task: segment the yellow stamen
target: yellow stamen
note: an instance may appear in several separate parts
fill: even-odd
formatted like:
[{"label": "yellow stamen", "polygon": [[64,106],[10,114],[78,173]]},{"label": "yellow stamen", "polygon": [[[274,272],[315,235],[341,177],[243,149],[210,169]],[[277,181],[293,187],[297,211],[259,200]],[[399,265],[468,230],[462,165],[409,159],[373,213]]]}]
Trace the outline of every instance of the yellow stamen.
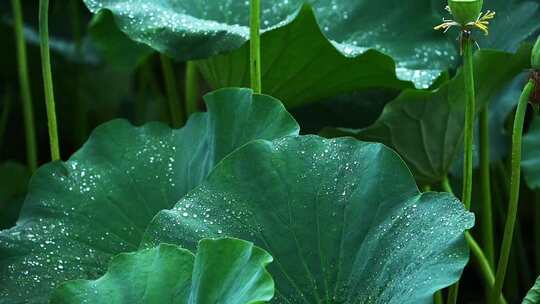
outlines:
[{"label": "yellow stamen", "polygon": [[[481,13],[476,21],[467,23],[468,24],[463,25],[453,20],[443,19],[443,23],[438,25],[433,28],[436,30],[442,30],[445,32],[449,30],[452,26],[457,26],[463,29],[463,30],[468,29],[476,28],[482,31],[485,35],[489,35],[489,28],[490,20],[494,19],[496,13],[489,10],[484,13]],[[449,10],[449,8],[446,9]]]},{"label": "yellow stamen", "polygon": [[461,25],[452,20],[443,20],[445,21],[441,24],[434,27],[435,30],[444,30],[445,32],[450,28],[453,26],[459,26]]},{"label": "yellow stamen", "polygon": [[481,14],[475,22],[472,22],[466,25],[470,26],[475,27],[482,31],[486,35],[490,34],[489,33],[488,24],[489,26],[489,20],[491,20],[495,17],[496,13],[488,10],[488,11],[483,14],[484,15]]},{"label": "yellow stamen", "polygon": [[479,22],[475,22],[473,26],[474,26],[479,29],[483,32],[484,32],[485,35],[488,35],[489,33],[488,27],[485,25]]}]

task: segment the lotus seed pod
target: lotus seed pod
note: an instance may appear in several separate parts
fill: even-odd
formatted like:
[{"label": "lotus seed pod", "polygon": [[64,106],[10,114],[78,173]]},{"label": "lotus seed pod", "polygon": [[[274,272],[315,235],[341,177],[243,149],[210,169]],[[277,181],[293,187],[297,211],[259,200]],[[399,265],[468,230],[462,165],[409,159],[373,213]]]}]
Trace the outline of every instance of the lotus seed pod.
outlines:
[{"label": "lotus seed pod", "polygon": [[532,53],[531,61],[531,65],[533,69],[540,69],[540,36],[539,36],[533,48]]},{"label": "lotus seed pod", "polygon": [[462,25],[465,25],[470,22],[475,22],[478,18],[481,12],[483,5],[483,0],[448,0],[448,5],[450,9],[455,21],[456,21]]}]

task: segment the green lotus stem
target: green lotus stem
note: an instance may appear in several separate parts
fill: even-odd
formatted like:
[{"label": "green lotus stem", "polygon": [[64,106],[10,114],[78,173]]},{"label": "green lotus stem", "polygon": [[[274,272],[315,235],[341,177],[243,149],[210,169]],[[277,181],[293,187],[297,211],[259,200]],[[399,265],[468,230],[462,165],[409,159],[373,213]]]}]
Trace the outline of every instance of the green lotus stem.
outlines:
[{"label": "green lotus stem", "polygon": [[261,68],[260,49],[260,0],[251,0],[250,13],[250,65],[251,87],[255,93],[261,93],[262,91]]},{"label": "green lotus stem", "polygon": [[514,122],[512,138],[511,170],[510,189],[510,195],[506,222],[503,236],[503,240],[498,263],[494,287],[491,299],[493,304],[498,302],[494,301],[500,297],[506,273],[514,231],[518,208],[520,180],[520,168],[522,144],[522,136],[525,114],[531,93],[534,88],[534,83],[529,81],[522,92],[516,112]]},{"label": "green lotus stem", "polygon": [[441,290],[440,290],[436,292],[434,296],[434,303],[437,304],[444,304],[443,296]]},{"label": "green lotus stem", "polygon": [[[475,105],[475,94],[473,70],[473,65],[472,42],[470,37],[463,37],[463,71],[466,107],[465,105],[464,147],[464,156],[463,179],[462,195],[461,199],[467,210],[470,210],[472,190],[473,164],[473,149],[474,131]],[[459,281],[450,288],[447,304],[454,304],[457,302],[457,298],[459,287]]]},{"label": "green lotus stem", "polygon": [[40,0],[39,5],[39,29],[40,43],[42,67],[47,115],[50,146],[52,160],[55,161],[60,160],[60,152],[58,135],[54,93],[51,66],[49,44],[48,21],[49,0]]},{"label": "green lotus stem", "polygon": [[[469,247],[478,265],[479,265],[480,271],[485,282],[485,284],[491,288],[494,286],[495,278],[493,271],[488,259],[484,254],[481,247],[478,244],[472,235],[468,232],[466,232],[465,237]],[[500,299],[500,303],[506,304],[507,302],[501,293]]]},{"label": "green lotus stem", "polygon": [[489,138],[489,118],[487,105],[480,114],[480,162],[481,184],[481,191],[482,197],[480,211],[481,209],[481,224],[482,242],[489,264],[494,268],[494,244],[493,233],[492,210],[491,188],[490,179],[490,161]]},{"label": "green lotus stem", "polygon": [[186,65],[185,86],[185,95],[186,111],[188,118],[192,114],[198,111],[198,106],[197,104],[199,95],[199,91],[198,72],[197,68],[196,63],[192,61],[188,61]]},{"label": "green lotus stem", "polygon": [[[473,255],[479,266],[479,270],[487,286],[491,289],[493,288],[495,279],[492,267],[482,249],[472,235],[467,231],[465,233],[465,238],[470,249]],[[450,287],[448,299],[448,303],[451,303],[451,301],[457,302],[457,292],[459,285],[459,281]],[[450,184],[447,176],[445,176],[442,182],[442,187],[444,191],[454,195],[454,192]],[[503,295],[501,293],[501,303],[506,304],[506,300],[505,300]]]},{"label": "green lotus stem", "polygon": [[14,29],[16,45],[20,92],[22,99],[23,116],[25,128],[26,152],[27,161],[31,174],[37,169],[37,148],[35,130],[35,124],[33,104],[28,73],[28,69],[26,47],[23,28],[23,15],[20,0],[11,0],[14,19]]},{"label": "green lotus stem", "polygon": [[475,93],[473,69],[473,60],[472,43],[471,38],[464,38],[463,43],[463,69],[465,96],[466,102],[464,136],[464,156],[463,179],[463,185],[462,200],[467,210],[470,209],[472,192],[473,162],[474,118],[475,120]]},{"label": "green lotus stem", "polygon": [[160,54],[160,59],[162,67],[163,76],[165,84],[171,122],[172,127],[177,128],[181,127],[184,123],[185,116],[182,108],[180,105],[180,100],[177,87],[176,80],[173,69],[171,60],[164,54]]}]

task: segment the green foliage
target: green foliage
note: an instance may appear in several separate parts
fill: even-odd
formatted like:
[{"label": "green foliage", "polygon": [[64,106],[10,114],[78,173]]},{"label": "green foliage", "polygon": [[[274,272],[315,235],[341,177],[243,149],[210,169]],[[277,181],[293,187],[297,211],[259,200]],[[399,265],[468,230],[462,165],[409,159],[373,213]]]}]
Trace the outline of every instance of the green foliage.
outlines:
[{"label": "green foliage", "polygon": [[[335,136],[352,135],[360,139],[381,142],[395,149],[405,160],[419,181],[427,183],[434,183],[439,182],[447,175],[450,168],[459,153],[463,135],[465,101],[464,96],[464,84],[462,74],[460,70],[454,78],[432,91],[416,90],[406,90],[394,100],[387,104],[380,117],[372,126],[359,130],[335,130],[329,129],[322,132],[324,136]],[[477,104],[477,109],[484,107],[496,94],[500,90],[502,85],[508,82],[521,72],[527,66],[530,52],[529,47],[524,47],[515,54],[489,50],[483,50],[476,53],[475,60],[475,65]]]},{"label": "green foliage", "polygon": [[5,229],[11,227],[15,222],[18,216],[19,210],[27,190],[27,185],[30,178],[30,174],[27,168],[20,164],[12,162],[5,162],[0,165],[0,229]]},{"label": "green foliage", "polygon": [[86,303],[104,304],[159,303],[196,303],[200,304],[211,303],[262,303],[271,299],[274,292],[274,283],[268,272],[264,271],[266,266],[273,259],[268,253],[248,242],[234,239],[203,239],[199,243],[196,255],[188,251],[173,245],[162,244],[156,247],[118,255],[112,259],[107,273],[102,277],[94,281],[78,280],[65,283],[55,290],[51,300],[51,304]]},{"label": "green foliage", "polygon": [[[0,64],[1,128],[0,171],[0,228],[10,228],[0,232],[0,303],[46,303],[53,293],[52,303],[257,303],[270,301],[276,281],[276,303],[431,303],[433,292],[457,281],[469,259],[462,233],[473,225],[473,217],[450,195],[431,192],[419,193],[416,184],[448,192],[447,176],[451,168],[460,167],[465,105],[459,47],[452,29],[447,36],[432,29],[445,16],[444,1],[418,0],[407,1],[301,0],[261,1],[262,91],[284,101],[236,87],[249,87],[249,1],[222,0],[104,0],[64,1],[50,0],[50,11],[40,19],[49,16],[51,60],[62,152],[65,157],[78,149],[68,161],[45,164],[31,179],[25,166],[6,160],[25,161],[25,145],[21,111],[11,2],[22,4],[31,91],[35,107],[38,160],[49,159],[38,37],[38,4],[48,2],[13,0],[0,2]],[[511,114],[530,67],[538,68],[539,44],[522,46],[540,33],[540,2],[536,0],[489,0],[483,9],[497,12],[487,37],[476,31],[472,37],[482,48],[475,56],[477,109],[490,112],[490,158],[505,163],[511,146],[506,135],[513,121]],[[517,301],[531,285],[529,265],[539,265],[540,208],[531,204],[540,188],[538,161],[540,123],[526,116],[522,165],[527,186],[511,192],[523,205],[518,224],[535,231],[523,235],[517,227],[504,292],[510,304]],[[491,178],[482,172],[483,181],[493,181],[493,227],[487,222],[484,204],[475,204],[483,231],[495,231],[493,247],[499,247],[502,218],[514,218],[517,208],[504,212],[509,189],[502,164]],[[475,261],[472,265],[486,283],[484,291],[469,278],[462,281],[459,302],[482,302],[496,271],[485,258],[486,242],[474,230],[466,234]],[[482,0],[449,0],[455,19],[464,23],[477,19]],[[180,111],[168,109],[167,101],[193,114],[183,129],[172,129],[162,123],[145,123],[157,119],[168,123]],[[316,136],[298,136],[301,124],[303,134],[318,133],[330,137],[346,135],[357,137],[326,140]],[[213,89],[222,89],[208,95],[204,105],[198,97]],[[158,59],[168,56],[177,59],[160,66]],[[487,201],[485,193],[477,191],[475,200]],[[486,152],[484,140],[473,149]],[[117,117],[145,125],[136,127]],[[25,196],[24,208],[16,220]],[[291,110],[299,125],[285,109]]]},{"label": "green foliage", "polygon": [[536,69],[540,69],[540,36],[539,36],[533,48],[531,59],[531,64],[532,68]]},{"label": "green foliage", "polygon": [[116,27],[112,14],[108,11],[103,11],[94,16],[94,17],[89,24],[89,33],[98,48],[102,53],[108,63],[119,68],[131,68],[136,66],[153,52],[147,45],[134,42]]},{"label": "green foliage", "polygon": [[536,190],[540,190],[540,122],[540,118],[536,117],[533,121],[527,134],[523,137],[522,166],[524,173],[525,179],[529,187]]},{"label": "green foliage", "polygon": [[165,242],[180,245],[186,248],[194,248],[199,240],[206,237],[233,236],[251,241],[268,251],[276,260],[268,269],[276,281],[276,302],[307,303],[333,302],[344,303],[429,303],[434,292],[456,281],[468,259],[468,251],[462,233],[473,226],[473,218],[452,195],[437,193],[420,193],[409,171],[397,154],[380,144],[359,142],[351,138],[327,140],[314,136],[294,136],[271,141],[259,140],[246,145],[224,159],[203,184],[177,203],[173,209],[160,212],[151,223],[143,240],[149,246]]},{"label": "green foliage", "polygon": [[536,304],[540,303],[540,278],[539,276],[536,280],[536,281],[525,297],[522,302],[522,304]]},{"label": "green foliage", "polygon": [[[296,54],[308,55],[309,64],[321,57],[317,52],[321,45],[328,49],[323,41],[325,36],[345,57],[357,57],[372,48],[391,56],[399,65],[398,71],[403,79],[412,80],[420,86],[427,85],[443,70],[453,65],[458,55],[452,42],[432,31],[432,27],[438,20],[437,11],[432,9],[430,0],[418,0],[404,6],[401,1],[393,0],[382,2],[334,1],[291,0],[287,1],[262,3],[262,32],[270,32],[283,27],[287,28],[294,19],[310,10],[305,4],[312,6],[321,30],[314,30],[311,24],[303,24],[310,35],[300,36],[302,43],[296,43]],[[222,1],[216,6],[216,2],[195,0],[191,1],[137,1],[85,0],[86,5],[94,12],[104,9],[111,10],[120,28],[135,41],[142,42],[161,52],[166,53],[180,60],[207,58],[213,55],[237,49],[248,40],[248,20],[249,2],[241,1]],[[292,36],[285,40],[273,45],[274,52],[287,52]],[[388,56],[383,56],[377,52],[382,61],[393,62]],[[400,14],[390,14],[396,7],[400,7]],[[366,57],[362,62],[369,64],[362,69],[368,69],[370,63]],[[364,13],[362,18],[358,18],[358,12],[370,12]],[[149,14],[154,14],[156,18],[145,18]],[[285,32],[299,32],[286,29]],[[332,57],[340,58],[335,53]],[[333,66],[329,62],[328,69]],[[312,49],[312,44],[318,47]]]},{"label": "green foliage", "polygon": [[46,301],[52,288],[66,280],[93,277],[102,273],[113,255],[123,252],[136,250],[146,226],[158,211],[172,207],[177,200],[199,184],[219,161],[230,152],[254,139],[269,139],[298,134],[298,126],[277,99],[262,95],[253,95],[249,89],[227,89],[215,92],[206,96],[209,112],[194,114],[184,128],[173,130],[161,123],[153,123],[137,128],[122,120],[116,120],[105,124],[96,129],[85,145],[66,162],[54,162],[41,167],[32,178],[24,207],[16,227],[0,232],[0,267],[2,271],[0,278],[0,302],[14,303],[22,301],[39,302]]},{"label": "green foliage", "polygon": [[[297,107],[342,93],[377,87],[385,87],[395,89],[411,88],[414,84],[399,79],[396,70],[395,62],[389,57],[375,50],[366,51],[361,54],[352,57],[339,52],[333,44],[327,40],[319,28],[314,12],[310,7],[304,6],[293,21],[289,25],[263,34],[261,38],[261,48],[264,50],[261,55],[263,91],[284,101],[285,105],[289,108]],[[217,88],[232,86],[249,86],[249,45],[245,44],[240,49],[227,54],[214,56],[206,60],[196,61],[202,73],[212,87]]]}]

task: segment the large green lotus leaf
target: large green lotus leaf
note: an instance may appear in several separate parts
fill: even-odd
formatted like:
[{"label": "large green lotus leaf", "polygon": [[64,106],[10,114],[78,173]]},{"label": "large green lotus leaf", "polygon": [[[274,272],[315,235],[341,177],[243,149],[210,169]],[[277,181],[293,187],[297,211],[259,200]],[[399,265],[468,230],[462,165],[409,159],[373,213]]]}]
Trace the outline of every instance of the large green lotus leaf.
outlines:
[{"label": "large green lotus leaf", "polygon": [[[281,0],[262,3],[263,32],[262,41],[263,91],[281,99],[290,107],[375,86],[401,89],[412,85],[397,79],[410,80],[419,88],[427,88],[442,71],[455,67],[459,57],[453,32],[447,35],[434,31],[433,26],[441,22],[440,17],[447,14],[442,3],[425,0],[408,1],[406,6],[401,1],[389,0],[376,2],[340,0]],[[199,63],[205,77],[215,88],[249,85],[248,44],[248,19],[249,1],[181,1],[139,1],[86,0],[87,5],[94,13],[104,9],[111,10],[120,26],[133,40],[147,44],[153,48],[182,60],[208,57],[212,54],[234,51]],[[483,47],[515,51],[520,43],[540,28],[540,12],[537,1],[517,1],[496,0],[486,3],[486,9],[496,10],[500,17],[491,24],[493,34],[485,37],[479,33],[475,34]]]},{"label": "large green lotus leaf", "polygon": [[95,281],[77,280],[62,284],[54,293],[51,299],[51,304],[85,303],[106,304],[157,303],[163,304],[176,303],[211,304],[215,303],[232,304],[262,303],[272,299],[274,291],[274,284],[270,274],[264,269],[273,259],[268,253],[248,242],[227,238],[223,239],[205,239],[200,242],[195,256],[187,250],[166,243],[150,249],[145,249],[132,253],[124,253],[113,258],[106,274]]},{"label": "large green lotus leaf", "polygon": [[[291,113],[300,124],[302,132],[306,134],[316,134],[327,127],[353,128],[354,129],[364,128],[373,124],[381,114],[386,104],[397,97],[401,91],[393,89],[374,88],[374,89],[363,90],[334,96],[330,98],[304,105],[290,110]],[[445,72],[433,82],[432,87],[436,88],[450,79],[449,73]]]},{"label": "large green lotus leaf", "polygon": [[528,292],[522,302],[522,304],[536,304],[540,303],[540,277],[538,277],[535,282],[531,289]]},{"label": "large green lotus leaf", "polygon": [[[296,106],[302,103],[326,98],[337,93],[346,93],[362,89],[390,76],[381,73],[381,67],[388,65],[371,66],[359,56],[352,60],[340,55],[330,47],[307,8],[305,8],[293,23],[284,28],[267,33],[262,36],[263,90],[285,101],[287,106]],[[537,3],[522,1],[490,1],[485,7],[497,10],[500,16],[492,24],[492,35],[485,37],[478,35],[481,46],[515,52],[519,44],[540,28],[540,13]],[[395,53],[402,47],[416,48],[418,40],[399,39],[395,40],[401,45],[393,45],[391,50],[380,49],[380,44],[372,47],[392,56],[397,65],[396,73],[399,78],[413,81],[419,88],[427,88],[441,71],[454,66],[458,54],[448,46],[447,41],[441,40],[430,45],[429,50],[424,53],[401,57]],[[205,78],[216,88],[232,85],[245,85],[249,83],[249,66],[245,64],[249,59],[249,45],[245,44],[240,50],[228,54],[213,57],[200,63]],[[424,31],[429,25],[422,22],[422,12],[408,19],[408,23],[385,29],[388,37],[402,36],[403,25],[416,27],[413,31]],[[404,15],[408,12],[401,4],[396,4],[401,14],[381,17],[385,25],[394,22],[394,17],[408,18]],[[379,9],[379,13],[385,11],[385,5],[393,1],[380,1],[365,9]],[[303,79],[292,85],[286,86],[280,85],[290,79]],[[426,5],[420,0],[406,2],[410,6]],[[426,33],[417,37],[421,41],[420,46],[430,36]],[[437,12],[443,12],[444,4],[431,6]],[[368,73],[378,73],[368,78],[358,78]],[[395,87],[390,82],[386,83],[381,82],[380,86]],[[453,40],[456,34],[450,33],[445,37]],[[368,33],[360,39],[371,41]],[[368,63],[376,64],[376,59],[369,59]],[[433,53],[440,56],[434,58],[429,55]],[[366,2],[356,1],[364,7]],[[418,22],[409,22],[412,18]]]},{"label": "large green lotus leaf", "polygon": [[484,1],[484,9],[495,11],[497,14],[494,20],[490,22],[489,29],[490,34],[487,36],[480,34],[475,35],[481,47],[502,50],[512,52],[516,51],[522,42],[536,38],[537,34],[540,29],[540,0],[514,0],[510,1],[504,0],[492,0],[490,1]]},{"label": "large green lotus leaf", "polygon": [[298,108],[290,109],[291,113],[300,124],[302,132],[306,134],[316,134],[326,127],[331,126],[349,128],[362,128],[367,127],[374,123],[380,115],[385,105],[399,95],[400,91],[396,90],[375,89],[347,94],[338,95],[331,98],[307,104]]},{"label": "large green lotus leaf", "polygon": [[[419,181],[429,183],[435,183],[441,181],[448,172],[460,151],[463,134],[465,103],[463,74],[459,71],[453,79],[434,90],[428,91],[412,89],[406,90],[394,100],[387,104],[378,120],[372,126],[358,130],[341,129],[337,130],[327,129],[322,134],[329,137],[352,135],[363,140],[381,142],[395,149],[405,160]],[[514,54],[491,50],[480,50],[475,55],[474,71],[476,79],[476,92],[477,110],[487,104],[495,94],[499,92],[503,86],[509,82],[525,68],[529,66],[530,46],[524,46]]]},{"label": "large green lotus leaf", "polygon": [[[304,55],[311,59],[310,63],[321,58],[316,56],[321,48],[311,48],[312,45],[319,46],[323,41],[330,41],[345,57],[356,57],[371,49],[376,49],[394,58],[399,65],[398,70],[403,79],[414,80],[421,84],[428,82],[454,63],[457,58],[454,44],[452,40],[433,30],[433,26],[440,22],[440,13],[444,11],[442,6],[434,9],[430,0],[416,0],[404,5],[402,1],[390,0],[376,2],[370,1],[330,0],[282,0],[262,2],[262,33],[281,27],[285,27],[297,17],[299,11],[304,15],[312,7],[318,22],[318,31],[314,31],[312,24],[302,23],[309,33],[306,37],[296,36],[304,44],[301,53],[296,52],[297,56]],[[134,40],[147,44],[158,51],[166,53],[181,60],[205,58],[241,47],[249,38],[249,1],[233,1],[191,0],[187,1],[105,0],[84,0],[90,10],[96,13],[103,9],[112,11],[119,27]],[[273,51],[286,52],[289,47],[287,38],[274,47]],[[365,57],[363,68],[368,69],[373,65]],[[342,55],[340,63],[341,68],[348,63]],[[385,56],[378,60],[393,62]],[[327,47],[326,54],[332,54]],[[263,48],[263,54],[269,51]]]},{"label": "large green lotus leaf", "polygon": [[[261,38],[261,74],[263,86],[263,92],[275,96],[284,102],[288,108],[297,107],[337,95],[360,90],[380,87],[397,89],[412,88],[411,83],[399,80],[396,74],[396,67],[394,61],[389,57],[375,50],[367,50],[358,56],[348,57],[339,52],[331,42],[327,41],[319,28],[313,11],[308,7],[304,7],[294,21],[285,27],[263,34]],[[249,85],[250,80],[249,65],[249,43],[229,54],[215,56],[205,60],[197,61],[200,70],[206,80],[215,88]],[[426,87],[433,80],[431,76],[422,83]],[[439,68],[434,75],[440,73]]]},{"label": "large green lotus leaf", "polygon": [[32,178],[26,200],[17,225],[13,228],[0,232],[0,303],[46,302],[52,288],[65,280],[96,277],[104,271],[109,260],[115,254],[137,249],[143,232],[150,221],[158,211],[172,207],[176,201],[201,182],[216,163],[233,150],[254,139],[269,139],[298,134],[298,126],[279,101],[264,95],[253,95],[250,89],[226,89],[206,95],[208,113],[195,113],[184,128],[175,130],[159,123],[153,123],[137,128],[122,120],[112,121],[97,128],[84,146],[67,161],[48,164],[39,169]]},{"label": "large green lotus leaf", "polygon": [[154,51],[146,45],[134,42],[122,32],[114,25],[114,20],[112,14],[108,11],[102,11],[93,18],[90,23],[88,29],[91,36],[97,47],[100,49],[108,63],[120,68],[127,68],[127,69],[135,67],[143,60],[151,54]]},{"label": "large green lotus leaf", "polygon": [[533,189],[540,190],[540,118],[535,117],[528,132],[523,139],[522,166],[524,173],[525,179],[529,187]]},{"label": "large green lotus leaf", "polygon": [[149,226],[142,243],[143,246],[153,246],[162,242],[178,244],[186,248],[195,248],[198,241],[204,237],[231,236],[249,240],[268,251],[276,259],[269,269],[276,282],[276,303],[430,303],[433,293],[457,280],[468,259],[468,251],[462,232],[472,227],[474,219],[453,196],[441,193],[420,193],[410,172],[397,154],[381,144],[361,142],[351,138],[326,140],[316,136],[297,136],[270,141],[254,141],[231,154],[218,164],[207,180],[177,203],[173,209],[160,212]]}]

